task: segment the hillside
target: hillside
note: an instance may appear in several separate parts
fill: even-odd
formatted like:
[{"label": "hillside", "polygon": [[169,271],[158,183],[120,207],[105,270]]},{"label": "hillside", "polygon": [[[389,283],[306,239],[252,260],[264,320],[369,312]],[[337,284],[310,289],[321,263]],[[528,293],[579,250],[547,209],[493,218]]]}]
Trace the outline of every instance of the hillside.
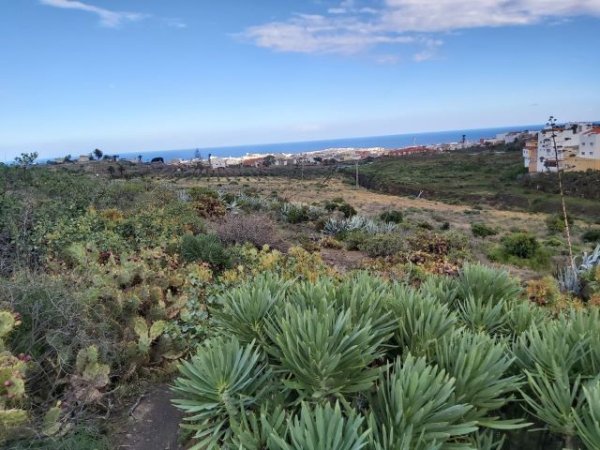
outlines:
[{"label": "hillside", "polygon": [[[521,153],[512,149],[501,146],[493,150],[465,151],[380,160],[360,166],[360,185],[378,191],[398,195],[420,196],[427,199],[435,199],[451,203],[461,203],[469,205],[486,205],[501,209],[513,209],[534,212],[554,213],[560,210],[560,201],[558,196],[556,175],[542,175],[538,177],[530,177],[523,166]],[[600,205],[597,186],[598,172],[565,174],[565,190],[568,196],[567,203],[569,210],[576,216],[594,221],[600,219]],[[353,176],[353,170],[346,169],[347,176]]]}]

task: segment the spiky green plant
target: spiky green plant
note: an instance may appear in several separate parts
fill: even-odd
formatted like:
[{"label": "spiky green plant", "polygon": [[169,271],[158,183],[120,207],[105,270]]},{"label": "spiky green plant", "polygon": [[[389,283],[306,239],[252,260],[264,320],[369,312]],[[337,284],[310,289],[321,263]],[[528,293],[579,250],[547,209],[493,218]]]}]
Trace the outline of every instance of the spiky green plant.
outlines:
[{"label": "spiky green plant", "polygon": [[508,356],[506,345],[483,334],[477,334],[461,329],[437,343],[432,359],[451,376],[455,378],[455,401],[473,406],[466,415],[465,420],[474,420],[481,426],[498,429],[516,429],[527,425],[521,420],[502,420],[493,414],[512,401],[521,384],[521,377],[508,374],[514,359]]},{"label": "spiky green plant", "polygon": [[306,403],[302,403],[300,414],[294,417],[288,426],[286,435],[276,434],[272,435],[274,445],[269,447],[274,450],[359,450],[366,447],[370,430],[365,431],[361,429],[364,418],[360,416],[353,414],[348,417],[343,417],[339,402],[332,406],[328,404],[324,406],[317,405],[312,407]]},{"label": "spiky green plant", "polygon": [[247,344],[255,340],[262,345],[265,343],[266,336],[264,331],[264,327],[267,319],[273,312],[276,306],[283,301],[290,283],[275,274],[268,273],[258,277],[251,282],[226,292],[217,299],[217,306],[213,311],[215,322],[225,333],[235,335],[241,343]]},{"label": "spiky green plant", "polygon": [[269,337],[274,344],[269,350],[275,361],[278,371],[282,374],[284,386],[298,392],[300,399],[312,398],[316,400],[360,392],[369,389],[377,377],[377,369],[369,366],[376,360],[382,356],[384,352],[381,344],[389,337],[378,334],[369,319],[358,325],[352,323],[350,311],[337,312],[332,308],[325,311],[314,309],[304,309],[290,304],[278,320],[269,324],[268,331]]},{"label": "spiky green plant", "polygon": [[457,309],[462,322],[471,330],[475,332],[484,332],[492,335],[497,334],[501,334],[505,331],[508,320],[508,314],[504,298],[495,299],[491,297],[487,298],[470,294],[466,298],[457,302]]},{"label": "spiky green plant", "polygon": [[449,311],[448,307],[433,297],[423,296],[420,292],[403,285],[395,285],[392,292],[392,299],[388,305],[396,324],[394,338],[398,346],[417,356],[425,356],[438,340],[452,333],[457,325],[457,318],[455,314]]},{"label": "spiky green plant", "polygon": [[373,447],[377,450],[423,450],[453,448],[472,448],[467,444],[461,446],[451,447],[449,441],[455,437],[464,436],[477,430],[476,422],[463,420],[473,406],[454,401],[455,389],[455,380],[449,377],[444,370],[427,364],[424,358],[416,359],[409,354],[403,362],[401,358],[396,359],[393,369],[389,368],[381,374],[377,391],[371,399],[372,410],[369,416],[369,425],[373,431]]},{"label": "spiky green plant", "polygon": [[576,427],[578,435],[585,445],[591,450],[600,448],[600,378],[597,378],[587,386],[583,387],[585,401],[578,405],[574,413]]},{"label": "spiky green plant", "polygon": [[511,277],[506,271],[492,268],[477,264],[466,264],[461,271],[456,281],[457,285],[457,298],[464,300],[470,297],[489,300],[492,304],[500,300],[512,300],[518,297],[521,291],[518,280]]},{"label": "spiky green plant", "polygon": [[458,286],[456,280],[447,276],[435,275],[431,275],[420,285],[420,291],[423,296],[430,296],[443,303],[452,306],[458,295]]},{"label": "spiky green plant", "polygon": [[503,447],[506,440],[506,435],[497,435],[497,432],[490,430],[484,431],[478,431],[473,434],[472,441],[473,446],[478,450],[501,450]]},{"label": "spiky green plant", "polygon": [[534,371],[526,371],[530,393],[523,391],[522,394],[531,414],[543,422],[551,432],[557,433],[564,437],[566,448],[574,449],[573,440],[577,433],[574,407],[581,397],[581,377],[577,376],[571,381],[567,368],[558,364],[554,364],[550,371],[544,370],[539,364]]},{"label": "spiky green plant", "polygon": [[285,436],[287,428],[287,415],[281,404],[274,405],[268,404],[264,404],[259,410],[250,412],[242,411],[235,419],[231,421],[231,427],[233,432],[231,440],[232,447],[247,450],[261,450],[267,448],[271,449],[275,447],[274,439],[272,435],[281,435]]},{"label": "spiky green plant", "polygon": [[237,416],[241,410],[257,405],[266,392],[270,376],[270,372],[261,353],[256,349],[254,343],[242,347],[235,338],[225,339],[219,338],[204,343],[197,354],[190,361],[184,362],[179,366],[180,376],[176,379],[173,389],[177,397],[172,403],[186,414],[184,421],[188,423],[182,426],[195,432],[193,436],[196,442],[192,449],[217,449],[231,435],[230,418]]}]

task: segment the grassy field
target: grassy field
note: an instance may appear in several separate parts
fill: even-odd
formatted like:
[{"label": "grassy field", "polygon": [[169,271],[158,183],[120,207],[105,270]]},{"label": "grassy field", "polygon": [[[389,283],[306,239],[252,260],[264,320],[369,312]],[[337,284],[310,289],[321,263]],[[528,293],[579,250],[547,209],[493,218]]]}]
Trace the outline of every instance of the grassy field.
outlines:
[{"label": "grassy field", "polygon": [[[544,184],[535,183],[533,179],[526,182],[527,175],[523,166],[521,154],[515,151],[498,152],[490,151],[456,152],[396,159],[379,160],[360,167],[360,185],[381,192],[398,195],[420,196],[427,199],[435,199],[450,203],[462,203],[472,205],[486,205],[501,209],[510,209],[537,212],[553,213],[560,210],[560,197],[548,188],[548,180],[544,179]],[[574,193],[567,198],[567,205],[572,214],[594,222],[600,219],[600,202],[594,198],[581,198],[581,193],[575,189],[568,190]],[[583,175],[578,176],[576,182],[574,176],[574,183],[580,184]]]}]

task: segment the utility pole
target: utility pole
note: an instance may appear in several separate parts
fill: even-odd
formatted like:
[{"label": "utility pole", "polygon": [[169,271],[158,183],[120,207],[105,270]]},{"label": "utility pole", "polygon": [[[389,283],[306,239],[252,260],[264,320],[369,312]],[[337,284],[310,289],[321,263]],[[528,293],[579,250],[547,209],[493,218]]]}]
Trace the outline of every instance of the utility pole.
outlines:
[{"label": "utility pole", "polygon": [[301,165],[301,178],[303,182],[304,180],[304,155],[302,154],[300,155]]},{"label": "utility pole", "polygon": [[359,175],[358,162],[358,158],[355,162],[355,174],[356,188],[358,191],[359,187]]}]

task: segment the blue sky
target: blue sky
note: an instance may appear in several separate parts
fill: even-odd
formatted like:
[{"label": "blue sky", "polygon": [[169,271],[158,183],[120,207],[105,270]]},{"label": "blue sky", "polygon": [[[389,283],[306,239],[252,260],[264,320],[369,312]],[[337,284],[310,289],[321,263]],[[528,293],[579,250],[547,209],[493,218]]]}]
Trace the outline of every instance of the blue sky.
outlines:
[{"label": "blue sky", "polygon": [[111,153],[303,140],[539,123],[552,114],[565,121],[600,119],[600,0],[313,0],[247,0],[0,0],[0,159],[9,159],[23,151],[38,151],[41,156],[87,153],[97,147]]}]

